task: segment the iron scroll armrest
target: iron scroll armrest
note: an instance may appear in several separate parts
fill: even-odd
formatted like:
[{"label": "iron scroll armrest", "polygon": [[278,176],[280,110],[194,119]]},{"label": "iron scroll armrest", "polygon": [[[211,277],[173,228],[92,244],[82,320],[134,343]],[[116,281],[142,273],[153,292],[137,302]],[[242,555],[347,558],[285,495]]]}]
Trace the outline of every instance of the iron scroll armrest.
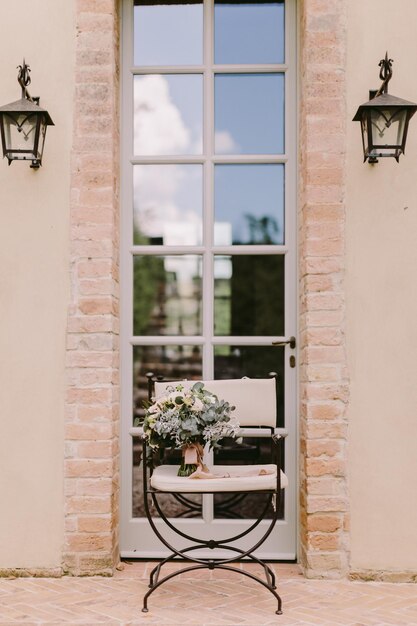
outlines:
[{"label": "iron scroll armrest", "polygon": [[[284,440],[287,435],[286,431],[285,433],[279,434],[281,433],[273,433],[271,438],[272,438],[274,454],[274,461],[277,467],[277,486],[276,488],[278,495],[280,501],[282,493],[281,490],[281,470],[282,466],[283,452]],[[277,506],[279,506],[281,502],[277,502]]]}]

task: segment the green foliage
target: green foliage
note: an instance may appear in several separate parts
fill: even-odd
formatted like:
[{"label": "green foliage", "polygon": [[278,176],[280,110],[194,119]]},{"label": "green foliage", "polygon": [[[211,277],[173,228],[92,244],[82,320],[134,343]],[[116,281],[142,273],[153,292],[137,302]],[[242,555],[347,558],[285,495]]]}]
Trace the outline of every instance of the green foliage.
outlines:
[{"label": "green foliage", "polygon": [[250,214],[244,214],[248,224],[250,235],[250,244],[270,244],[275,243],[275,239],[274,234],[279,232],[279,227],[277,222],[272,216],[263,216],[258,218]]},{"label": "green foliage", "polygon": [[[147,334],[149,328],[152,315],[156,307],[159,291],[164,283],[165,278],[163,258],[145,255],[143,256],[134,258],[133,273],[133,291],[134,295],[133,310],[133,327],[135,335],[142,335]],[[135,245],[141,245],[149,242],[136,228],[134,234],[134,241]]]},{"label": "green foliage", "polygon": [[185,390],[181,384],[175,386],[168,386],[166,393],[147,409],[143,426],[145,435],[151,447],[156,448],[167,446],[180,448],[186,444],[199,443],[203,445],[207,443],[214,447],[223,437],[236,437],[239,430],[239,425],[237,421],[231,414],[234,409],[227,401],[219,400],[216,395],[205,389],[202,382],[196,382],[191,389]]}]

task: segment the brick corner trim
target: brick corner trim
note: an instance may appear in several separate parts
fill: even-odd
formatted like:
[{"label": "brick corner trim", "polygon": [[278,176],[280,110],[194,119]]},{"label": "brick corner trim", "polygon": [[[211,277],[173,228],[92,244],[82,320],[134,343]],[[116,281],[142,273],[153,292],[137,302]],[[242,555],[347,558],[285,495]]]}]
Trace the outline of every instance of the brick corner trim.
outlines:
[{"label": "brick corner trim", "polygon": [[346,410],[349,392],[345,345],[344,255],[345,247],[345,117],[346,0],[304,0],[300,5],[300,40],[301,44],[300,73],[300,192],[299,197],[300,325],[300,562],[307,578],[338,578],[347,575],[349,555],[349,506],[347,486],[347,433]]}]

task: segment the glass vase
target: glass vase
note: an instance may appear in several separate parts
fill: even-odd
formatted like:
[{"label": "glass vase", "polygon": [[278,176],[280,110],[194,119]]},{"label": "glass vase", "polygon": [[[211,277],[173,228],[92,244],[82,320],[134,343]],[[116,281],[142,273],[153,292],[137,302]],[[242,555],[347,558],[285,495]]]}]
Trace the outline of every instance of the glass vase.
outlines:
[{"label": "glass vase", "polygon": [[183,459],[179,468],[178,471],[177,475],[180,477],[188,477],[193,473],[196,471],[198,466],[195,464],[191,464],[185,463]]}]

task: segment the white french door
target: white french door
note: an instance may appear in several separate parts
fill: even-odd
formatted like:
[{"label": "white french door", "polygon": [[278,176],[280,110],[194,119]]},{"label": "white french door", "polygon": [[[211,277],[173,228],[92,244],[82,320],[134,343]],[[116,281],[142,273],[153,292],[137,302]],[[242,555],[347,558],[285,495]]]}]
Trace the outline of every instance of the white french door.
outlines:
[{"label": "white french door", "polygon": [[[278,425],[286,428],[285,468],[289,481],[280,521],[258,555],[275,559],[294,559],[296,552],[296,351],[289,338],[296,335],[296,189],[295,0],[226,0],[124,0],[122,19],[122,72],[123,94],[122,121],[121,364],[122,415],[121,428],[121,554],[126,557],[157,558],[167,553],[154,535],[144,515],[141,491],[141,444],[132,426],[134,418],[143,415],[143,401],[146,397],[146,373],[151,371],[168,379],[196,379],[263,377],[274,371],[278,379]],[[263,496],[254,494],[241,500],[209,495],[180,499],[164,495],[164,505],[182,530],[212,538],[239,533],[253,518]],[[269,450],[247,439],[242,447],[226,441],[214,458],[214,462],[252,464],[263,460]]]}]

